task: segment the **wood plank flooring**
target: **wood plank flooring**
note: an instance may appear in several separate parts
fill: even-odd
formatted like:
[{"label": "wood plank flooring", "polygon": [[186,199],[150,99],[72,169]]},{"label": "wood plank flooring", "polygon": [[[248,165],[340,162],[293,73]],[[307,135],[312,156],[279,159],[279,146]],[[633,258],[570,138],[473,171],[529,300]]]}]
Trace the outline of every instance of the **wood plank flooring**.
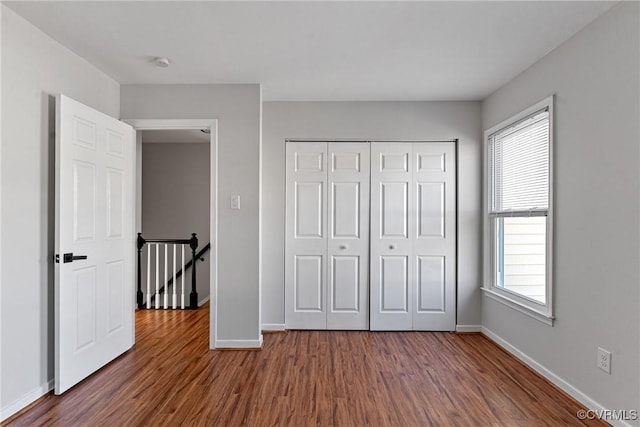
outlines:
[{"label": "wood plank flooring", "polygon": [[577,420],[576,412],[583,407],[481,335],[410,332],[401,333],[292,331],[265,335],[263,351],[208,351],[208,306],[196,311],[140,311],[136,313],[137,342],[134,348],[62,396],[46,396],[30,409],[9,422],[10,426],[296,426],[540,426],[607,425],[601,422]]}]

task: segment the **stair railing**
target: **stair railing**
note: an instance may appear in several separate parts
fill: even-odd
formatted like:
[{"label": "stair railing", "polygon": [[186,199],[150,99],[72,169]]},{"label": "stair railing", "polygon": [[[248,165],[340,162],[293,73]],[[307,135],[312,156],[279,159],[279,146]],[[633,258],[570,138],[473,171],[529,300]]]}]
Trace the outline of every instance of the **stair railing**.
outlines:
[{"label": "stair railing", "polygon": [[[139,309],[150,308],[198,309],[198,296],[196,288],[196,260],[200,258],[207,248],[203,248],[197,255],[198,239],[196,233],[192,233],[191,238],[187,239],[144,239],[138,232],[137,243],[137,305]],[[185,272],[187,268],[191,268],[191,291],[189,295],[189,306],[185,304]],[[142,250],[147,245],[146,280],[146,289],[143,291],[142,268]],[[172,255],[173,273],[171,278],[168,273],[169,251],[170,245],[172,249]],[[160,253],[164,251],[164,261],[163,265],[164,279],[161,287],[160,260]],[[191,260],[185,265],[185,245],[191,249]],[[152,262],[155,258],[155,288],[152,284]],[[181,294],[177,293],[177,280],[181,276]],[[180,270],[177,270],[177,263],[178,251],[181,257]],[[172,288],[171,303],[169,301],[169,288]],[[154,248],[156,257],[151,257]],[[178,297],[181,298],[178,304]]]}]

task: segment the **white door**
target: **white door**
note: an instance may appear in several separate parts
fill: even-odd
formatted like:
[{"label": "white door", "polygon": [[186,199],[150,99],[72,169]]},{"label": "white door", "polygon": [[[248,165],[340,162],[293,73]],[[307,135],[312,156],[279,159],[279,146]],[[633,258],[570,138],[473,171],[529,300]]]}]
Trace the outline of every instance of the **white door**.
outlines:
[{"label": "white door", "polygon": [[326,201],[327,197],[327,143],[311,143],[289,142],[286,145],[286,234],[285,265],[285,324],[288,329],[326,329],[327,312],[326,307],[327,229]]},{"label": "white door", "polygon": [[414,231],[411,212],[413,208],[412,175],[410,167],[412,156],[412,143],[372,143],[371,152],[371,260],[371,330],[412,330],[412,318],[413,294],[411,285],[414,279],[413,270],[410,265],[412,257],[412,238]]},{"label": "white door", "polygon": [[60,94],[56,104],[56,216],[55,247],[57,260],[55,266],[55,394],[62,393],[130,348],[134,342],[134,214],[134,131],[130,126]]},{"label": "white door", "polygon": [[413,143],[413,182],[414,204],[412,223],[414,224],[413,249],[414,293],[413,316],[413,330],[446,331],[455,331],[456,319],[456,180],[455,146],[451,141],[441,143]]},{"label": "white door", "polygon": [[288,142],[286,149],[286,198],[285,321],[287,329],[368,329],[368,279],[369,143],[334,143]]},{"label": "white door", "polygon": [[372,143],[371,200],[371,330],[455,330],[456,259],[455,150],[453,143]]},{"label": "white door", "polygon": [[327,259],[328,265],[327,288],[327,329],[352,330],[367,330],[369,325],[369,211],[370,156],[368,143],[328,143],[328,226]]}]

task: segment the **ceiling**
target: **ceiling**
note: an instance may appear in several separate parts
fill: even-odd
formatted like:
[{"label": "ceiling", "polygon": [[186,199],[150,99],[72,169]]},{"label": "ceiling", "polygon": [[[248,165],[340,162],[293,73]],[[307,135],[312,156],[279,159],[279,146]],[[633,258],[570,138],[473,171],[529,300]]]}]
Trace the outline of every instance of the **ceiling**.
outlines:
[{"label": "ceiling", "polygon": [[198,129],[192,130],[148,130],[142,131],[142,142],[145,143],[210,143],[210,134],[205,133]]},{"label": "ceiling", "polygon": [[[611,7],[615,2],[548,1],[518,2],[327,1],[257,2],[180,1],[40,2],[3,2],[52,37],[96,66],[121,84],[167,84],[262,83],[263,100],[480,100],[520,73]],[[156,68],[152,59],[157,56],[168,56],[173,63],[166,69]]]}]

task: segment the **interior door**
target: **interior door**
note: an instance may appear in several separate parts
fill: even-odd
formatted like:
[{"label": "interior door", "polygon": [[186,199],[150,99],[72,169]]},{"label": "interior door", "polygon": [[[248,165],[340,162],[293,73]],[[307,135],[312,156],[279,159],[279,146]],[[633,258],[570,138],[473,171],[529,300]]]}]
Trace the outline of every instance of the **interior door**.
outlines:
[{"label": "interior door", "polygon": [[414,225],[413,256],[414,285],[413,330],[446,331],[455,330],[456,318],[456,228],[455,220],[456,198],[455,146],[450,142],[441,143],[413,143],[413,189],[415,204],[412,221]]},{"label": "interior door", "polygon": [[326,329],[327,323],[326,294],[327,240],[327,143],[290,142],[286,143],[286,238],[285,261],[285,323],[287,329]]},{"label": "interior door", "polygon": [[455,147],[453,142],[437,143],[372,143],[371,199],[371,330],[455,330],[456,314],[456,303],[455,299],[456,283],[455,271],[456,265],[456,219]]},{"label": "interior door", "polygon": [[412,157],[412,143],[371,143],[371,243],[371,330],[411,330],[413,318],[412,314],[413,298],[412,285],[414,278],[414,273],[411,267],[412,253],[412,239],[414,228],[411,212],[413,208],[412,175],[411,163]]},{"label": "interior door", "polygon": [[55,394],[62,393],[130,348],[134,342],[134,228],[134,131],[130,126],[71,99],[59,94],[56,105],[56,219],[55,242],[56,255],[55,274]]},{"label": "interior door", "polygon": [[327,298],[328,305],[327,318],[327,329],[352,330],[365,330],[369,328],[369,208],[370,156],[369,143],[355,143],[337,142],[328,144],[328,226],[329,230],[327,244],[328,251]]}]

